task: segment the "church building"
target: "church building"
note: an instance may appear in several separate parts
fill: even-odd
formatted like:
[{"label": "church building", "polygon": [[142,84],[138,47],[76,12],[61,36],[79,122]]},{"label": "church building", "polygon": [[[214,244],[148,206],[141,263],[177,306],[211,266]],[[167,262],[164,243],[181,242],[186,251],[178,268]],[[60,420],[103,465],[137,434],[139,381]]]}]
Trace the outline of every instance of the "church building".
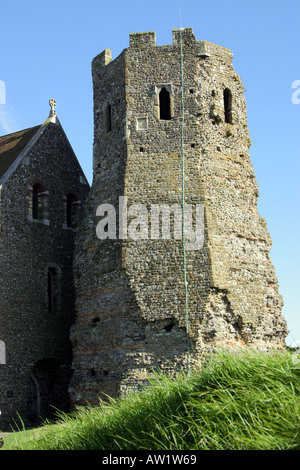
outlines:
[{"label": "church building", "polygon": [[89,185],[55,112],[55,100],[50,100],[51,111],[47,120],[41,125],[0,137],[0,348],[0,430],[10,430],[10,426],[20,415],[25,425],[36,425],[41,418],[52,418],[57,409],[69,411],[68,385],[70,376],[72,355],[69,337],[69,329],[74,320],[74,307],[75,299],[72,267],[74,244],[83,205],[89,191]]}]

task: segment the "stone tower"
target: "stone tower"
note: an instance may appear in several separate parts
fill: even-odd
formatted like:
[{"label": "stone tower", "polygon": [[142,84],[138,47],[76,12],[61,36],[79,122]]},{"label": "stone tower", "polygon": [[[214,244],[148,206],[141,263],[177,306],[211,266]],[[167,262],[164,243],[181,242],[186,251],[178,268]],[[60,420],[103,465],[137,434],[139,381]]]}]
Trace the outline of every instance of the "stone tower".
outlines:
[{"label": "stone tower", "polygon": [[[115,395],[128,388],[133,388],[146,378],[148,371],[158,367],[167,370],[197,364],[212,348],[220,345],[253,346],[265,348],[282,346],[287,332],[286,324],[281,314],[282,299],[278,292],[277,279],[269,255],[272,242],[264,220],[257,212],[258,188],[249,154],[250,145],[243,85],[232,64],[232,53],[227,49],[195,38],[191,28],[173,31],[173,45],[156,46],[155,32],[131,34],[129,46],[114,61],[108,48],[94,59],[92,65],[94,93],[94,179],[78,238],[75,265],[75,281],[77,285],[77,318],[71,334],[73,345],[73,377],[70,389],[74,403],[96,403],[101,393]],[[194,210],[196,206],[204,209],[204,240],[198,248],[186,249],[185,272],[183,242],[176,234],[175,211],[170,210],[170,234],[166,235],[161,224],[159,234],[154,230],[153,213],[163,207],[171,209],[182,204],[184,168],[184,201]],[[106,223],[107,237],[99,235]],[[187,298],[184,273],[187,281]]]}]

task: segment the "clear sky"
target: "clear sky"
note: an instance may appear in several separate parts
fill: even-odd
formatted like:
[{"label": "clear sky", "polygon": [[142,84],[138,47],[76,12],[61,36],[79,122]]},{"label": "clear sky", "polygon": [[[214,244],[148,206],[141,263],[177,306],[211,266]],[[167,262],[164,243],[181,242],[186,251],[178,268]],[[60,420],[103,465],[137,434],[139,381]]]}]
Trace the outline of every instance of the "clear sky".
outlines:
[{"label": "clear sky", "polygon": [[31,127],[41,123],[47,118],[50,110],[48,102],[51,97],[56,99],[58,117],[90,183],[92,179],[93,108],[91,60],[106,48],[110,48],[114,59],[129,43],[129,33],[143,31],[155,31],[158,45],[172,44],[172,29],[180,27],[179,9],[181,11],[182,27],[192,27],[197,40],[206,40],[231,49],[234,56],[233,63],[245,86],[248,111],[248,122],[252,144],[250,153],[260,191],[259,214],[266,219],[273,242],[271,255],[285,304],[283,311],[290,332],[286,342],[290,346],[294,340],[300,345],[300,319],[299,310],[300,278],[299,274],[300,260],[298,245],[299,240],[300,106],[300,91],[300,61],[299,34],[300,0],[215,0],[211,1],[189,0],[112,0],[53,0],[48,2],[33,0],[0,0],[0,135]]}]

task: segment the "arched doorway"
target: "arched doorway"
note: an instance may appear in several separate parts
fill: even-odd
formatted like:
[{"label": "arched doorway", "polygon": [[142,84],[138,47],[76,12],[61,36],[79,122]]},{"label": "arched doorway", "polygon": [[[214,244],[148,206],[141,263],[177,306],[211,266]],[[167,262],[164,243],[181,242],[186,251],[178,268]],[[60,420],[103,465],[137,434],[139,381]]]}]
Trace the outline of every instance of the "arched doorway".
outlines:
[{"label": "arched doorway", "polygon": [[33,424],[37,424],[39,419],[40,413],[40,401],[39,386],[34,376],[31,376],[29,380],[28,386],[27,409],[27,417],[30,423]]},{"label": "arched doorway", "polygon": [[41,420],[47,419],[52,420],[56,418],[58,411],[68,412],[70,409],[70,404],[68,392],[68,389],[70,374],[65,371],[58,360],[52,359],[44,359],[37,362],[34,367],[32,376],[30,378],[28,386],[27,413],[27,417],[31,424],[36,424]]}]

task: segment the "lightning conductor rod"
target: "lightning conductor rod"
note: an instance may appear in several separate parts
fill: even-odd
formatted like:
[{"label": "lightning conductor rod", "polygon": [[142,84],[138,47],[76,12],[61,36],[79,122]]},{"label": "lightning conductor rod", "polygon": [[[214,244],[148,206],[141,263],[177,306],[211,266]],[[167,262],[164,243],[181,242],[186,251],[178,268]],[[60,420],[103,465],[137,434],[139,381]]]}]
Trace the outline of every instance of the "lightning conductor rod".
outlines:
[{"label": "lightning conductor rod", "polygon": [[190,376],[190,350],[189,329],[188,306],[188,291],[187,274],[186,259],[185,236],[185,172],[185,163],[184,140],[184,83],[183,60],[182,33],[181,13],[179,8],[180,24],[180,46],[181,68],[181,84],[182,106],[182,123],[181,130],[182,128],[181,137],[182,161],[182,229],[183,251],[184,276],[185,298],[185,307],[186,329],[187,340],[188,358],[188,376]]}]

